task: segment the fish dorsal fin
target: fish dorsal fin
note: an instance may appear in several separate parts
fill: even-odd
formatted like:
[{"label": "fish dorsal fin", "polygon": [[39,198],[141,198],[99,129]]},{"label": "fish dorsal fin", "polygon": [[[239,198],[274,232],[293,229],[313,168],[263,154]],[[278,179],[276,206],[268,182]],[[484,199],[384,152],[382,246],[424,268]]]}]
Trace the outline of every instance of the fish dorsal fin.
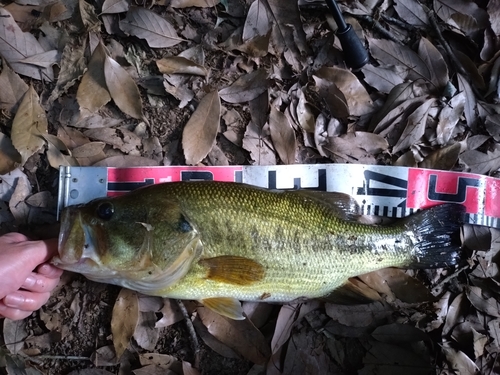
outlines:
[{"label": "fish dorsal fin", "polygon": [[361,211],[359,205],[355,199],[348,194],[337,192],[329,192],[310,190],[296,190],[292,191],[287,191],[286,194],[294,194],[314,201],[320,204],[327,206],[334,211],[335,215],[342,219],[352,221],[358,221],[361,214]]},{"label": "fish dorsal fin", "polygon": [[357,279],[352,278],[338,288],[334,290],[327,295],[321,298],[321,299],[335,304],[346,305],[365,304],[380,300],[380,295],[376,291]]},{"label": "fish dorsal fin", "polygon": [[207,274],[206,278],[210,280],[239,285],[248,285],[261,280],[264,277],[265,273],[264,267],[259,263],[251,259],[238,256],[225,256],[220,256],[212,258],[203,259],[198,262],[207,269]]},{"label": "fish dorsal fin", "polygon": [[224,297],[217,297],[215,298],[209,298],[201,300],[204,306],[223,316],[236,320],[244,320],[243,311],[242,307],[241,302],[236,299],[232,298]]}]

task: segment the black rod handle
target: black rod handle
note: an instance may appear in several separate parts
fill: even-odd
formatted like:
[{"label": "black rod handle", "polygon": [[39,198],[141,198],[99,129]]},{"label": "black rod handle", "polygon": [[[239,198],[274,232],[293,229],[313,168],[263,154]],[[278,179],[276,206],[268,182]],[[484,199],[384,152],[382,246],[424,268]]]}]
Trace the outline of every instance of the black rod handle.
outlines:
[{"label": "black rod handle", "polygon": [[343,49],[346,64],[354,70],[360,70],[369,60],[369,55],[363,44],[356,34],[351,25],[346,23],[338,6],[335,0],[325,0],[338,27],[336,34],[339,39]]}]

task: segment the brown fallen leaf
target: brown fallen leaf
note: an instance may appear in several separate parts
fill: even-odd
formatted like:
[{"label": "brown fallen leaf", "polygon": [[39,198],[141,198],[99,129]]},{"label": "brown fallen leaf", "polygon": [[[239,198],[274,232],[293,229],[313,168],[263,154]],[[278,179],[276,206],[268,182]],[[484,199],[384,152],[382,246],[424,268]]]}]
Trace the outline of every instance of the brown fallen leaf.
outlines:
[{"label": "brown fallen leaf", "polygon": [[437,142],[442,145],[447,145],[453,135],[453,131],[464,111],[466,101],[466,97],[464,92],[460,92],[449,100],[449,102],[445,104],[440,113],[436,130],[437,136]]},{"label": "brown fallen leaf", "polygon": [[475,150],[470,150],[463,152],[460,156],[461,161],[467,165],[472,173],[485,174],[498,170],[500,167],[500,147],[496,146],[492,151],[488,151],[485,153]]},{"label": "brown fallen leaf", "polygon": [[46,134],[48,124],[45,111],[41,106],[39,102],[39,97],[31,85],[29,89],[25,94],[20,104],[17,112],[13,120],[11,137],[12,143],[21,155],[21,165],[23,165],[29,157],[43,147],[44,142],[42,135]]},{"label": "brown fallen leaf", "polygon": [[242,41],[246,42],[254,38],[261,36],[266,36],[271,29],[271,22],[269,17],[267,11],[265,4],[262,0],[256,0],[250,5],[245,22],[242,33]]},{"label": "brown fallen leaf", "polygon": [[107,55],[104,45],[100,41],[92,55],[88,65],[88,69],[83,76],[80,84],[78,88],[76,98],[80,107],[92,113],[94,113],[111,100],[111,98],[106,85],[106,81],[104,73],[104,65]]},{"label": "brown fallen leaf", "polygon": [[423,7],[420,3],[413,0],[394,0],[394,7],[399,16],[404,20],[413,26],[418,27],[422,27],[424,28],[428,26],[429,22],[427,14]]},{"label": "brown fallen leaf", "polygon": [[257,165],[275,165],[277,160],[274,150],[271,145],[271,141],[269,135],[264,133],[263,129],[257,126],[251,120],[246,129],[243,139],[243,148],[248,151],[249,151],[252,159]]},{"label": "brown fallen leaf", "polygon": [[267,90],[268,86],[267,73],[264,69],[259,69],[241,76],[229,86],[219,91],[220,98],[229,103],[241,103],[250,101],[256,98]]},{"label": "brown fallen leaf", "polygon": [[4,8],[0,6],[0,51],[2,51],[2,56],[10,65],[15,72],[38,80],[45,79],[51,80],[49,77],[53,77],[53,73],[52,68],[46,69],[20,62],[27,58],[35,55],[42,54],[46,52],[34,36],[28,32],[23,32],[17,24],[11,14]]},{"label": "brown fallen leaf", "polygon": [[87,158],[92,157],[98,154],[104,150],[105,144],[104,142],[88,142],[90,143],[81,144],[83,145],[74,148],[71,152],[73,157],[78,158]]},{"label": "brown fallen leaf", "polygon": [[21,163],[22,159],[20,154],[15,148],[12,143],[11,139],[4,134],[0,132],[0,175],[4,175],[16,169]]},{"label": "brown fallen leaf", "polygon": [[0,74],[0,87],[3,87],[0,91],[0,108],[8,111],[14,114],[24,94],[28,91],[28,86],[8,65],[5,59],[1,58],[1,64],[2,70]]},{"label": "brown fallen leaf", "polygon": [[426,38],[422,37],[419,42],[418,50],[418,54],[422,59],[427,66],[430,72],[431,78],[431,82],[437,89],[441,89],[447,85],[449,79],[448,74],[448,70],[447,65],[443,57],[437,48]]},{"label": "brown fallen leaf", "polygon": [[393,151],[395,153],[405,149],[419,142],[425,132],[425,128],[427,123],[427,117],[430,109],[432,105],[436,102],[435,98],[428,99],[409,116],[406,122],[406,125],[400,138],[396,145],[394,146]]},{"label": "brown fallen leaf", "polygon": [[46,134],[43,136],[48,145],[47,156],[49,163],[53,168],[57,169],[61,166],[79,166],[78,161],[73,157],[65,144],[57,137],[50,134]]},{"label": "brown fallen leaf", "polygon": [[196,7],[205,8],[209,7],[213,7],[220,3],[220,0],[171,0],[170,5],[173,8],[179,8]]},{"label": "brown fallen leaf", "polygon": [[353,73],[348,70],[337,67],[323,67],[316,72],[315,75],[320,78],[327,80],[335,84],[338,89],[342,92],[345,97],[349,110],[349,114],[353,116],[362,116],[371,113],[374,109],[372,101],[368,93],[357,77]]},{"label": "brown fallen leaf", "polygon": [[127,154],[137,155],[139,154],[138,149],[141,145],[141,139],[134,133],[124,128],[119,129],[109,128],[93,128],[85,131],[84,134],[88,137],[92,139],[102,141]]},{"label": "brown fallen leaf", "polygon": [[294,130],[287,117],[274,106],[271,106],[271,111],[269,119],[269,125],[271,138],[274,146],[281,160],[285,164],[295,164],[296,139]]},{"label": "brown fallen leaf", "polygon": [[165,48],[173,46],[184,41],[184,39],[180,38],[171,24],[166,20],[157,14],[144,8],[132,6],[128,11],[125,19],[121,20],[119,24],[121,30],[130,35],[146,40],[149,46],[153,48]]},{"label": "brown fallen leaf", "polygon": [[86,31],[91,32],[98,32],[100,29],[101,23],[95,11],[94,6],[90,4],[83,0],[79,0],[78,3],[81,19],[84,27]]},{"label": "brown fallen leaf", "polygon": [[10,211],[14,217],[16,223],[19,225],[28,223],[28,218],[30,210],[30,207],[26,204],[25,200],[31,193],[31,188],[25,179],[18,179],[16,184],[15,189],[9,201],[9,207]]},{"label": "brown fallen leaf", "polygon": [[424,168],[440,170],[451,170],[455,166],[461,151],[461,146],[458,142],[451,145],[435,150],[425,157],[423,161],[418,164],[418,168]]},{"label": "brown fallen leaf", "polygon": [[198,106],[183,129],[182,144],[187,164],[196,165],[206,156],[214,145],[219,127],[221,111],[220,100],[219,95],[216,90],[204,96]]},{"label": "brown fallen leaf", "polygon": [[387,65],[401,65],[408,71],[408,78],[412,80],[423,79],[427,82],[430,82],[431,78],[431,73],[425,63],[418,54],[406,46],[398,44],[390,40],[376,39],[368,37],[367,39],[369,43],[370,50],[374,58],[378,60],[381,63]]},{"label": "brown fallen leaf", "polygon": [[405,78],[407,74],[402,67],[398,65],[388,66],[380,66],[376,67],[370,64],[363,66],[362,71],[365,76],[365,81],[371,86],[384,93],[388,93],[397,85],[403,83]]},{"label": "brown fallen leaf", "polygon": [[103,4],[102,5],[102,9],[101,13],[104,14],[109,14],[120,13],[128,11],[130,5],[129,1],[125,0],[105,0]]},{"label": "brown fallen leaf", "polygon": [[138,156],[126,155],[119,155],[117,156],[111,156],[93,164],[92,166],[99,167],[107,167],[122,168],[129,167],[152,166],[157,166],[160,164],[156,161],[148,158]]},{"label": "brown fallen leaf", "polygon": [[147,122],[142,109],[142,103],[139,90],[136,84],[132,78],[124,68],[120,64],[110,57],[106,56],[104,64],[104,75],[107,88],[111,97],[120,110],[132,117]]},{"label": "brown fallen leaf", "polygon": [[156,61],[157,66],[160,72],[164,74],[187,74],[204,76],[208,75],[206,69],[202,66],[187,58],[180,56],[171,56]]},{"label": "brown fallen leaf", "polygon": [[126,288],[122,288],[117,298],[113,308],[111,324],[111,330],[113,337],[113,343],[117,358],[120,358],[129,345],[130,341],[134,334],[139,318],[139,306],[137,293]]},{"label": "brown fallen leaf", "polygon": [[214,337],[224,343],[250,361],[259,364],[264,364],[270,356],[271,352],[267,341],[262,333],[247,319],[238,321],[226,318],[206,308],[202,307],[197,309],[198,314],[203,323]]}]

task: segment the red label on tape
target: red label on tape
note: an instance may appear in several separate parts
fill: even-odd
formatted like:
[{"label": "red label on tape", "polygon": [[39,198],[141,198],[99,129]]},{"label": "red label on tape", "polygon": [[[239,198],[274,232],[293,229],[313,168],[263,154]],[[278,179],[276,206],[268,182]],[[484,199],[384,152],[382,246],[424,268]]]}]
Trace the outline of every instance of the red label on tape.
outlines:
[{"label": "red label on tape", "polygon": [[474,214],[483,212],[485,203],[485,188],[489,185],[485,182],[487,177],[473,174],[441,171],[420,169],[409,169],[408,178],[408,189],[407,208],[427,208],[439,204],[448,202],[463,204],[466,208],[466,212]]},{"label": "red label on tape", "polygon": [[237,182],[241,182],[242,166],[206,167],[172,166],[166,167],[149,167],[127,168],[108,168],[108,179],[107,196],[113,196],[120,195],[140,187],[166,182],[188,181],[199,180]]}]

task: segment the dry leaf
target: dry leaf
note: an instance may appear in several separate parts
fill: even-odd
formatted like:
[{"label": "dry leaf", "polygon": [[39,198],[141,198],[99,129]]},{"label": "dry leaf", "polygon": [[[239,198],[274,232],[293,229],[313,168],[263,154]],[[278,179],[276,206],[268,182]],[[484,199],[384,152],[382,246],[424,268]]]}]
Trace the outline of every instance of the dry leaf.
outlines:
[{"label": "dry leaf", "polygon": [[4,175],[16,169],[21,163],[22,159],[20,154],[15,148],[12,143],[11,139],[4,134],[0,132],[0,175]]},{"label": "dry leaf", "polygon": [[[384,93],[388,93],[397,85],[403,83],[405,78],[407,74],[401,66],[385,66],[387,67],[380,66],[376,67],[370,64],[363,66],[362,71],[365,76],[365,81],[371,86]],[[411,0],[412,2],[415,0]]]},{"label": "dry leaf", "polygon": [[31,193],[31,188],[26,179],[18,179],[13,193],[9,202],[9,207],[10,211],[14,217],[17,224],[27,224],[30,208],[25,202],[25,200]]},{"label": "dry leaf", "polygon": [[61,166],[78,166],[79,164],[74,157],[72,157],[70,152],[65,144],[58,138],[50,134],[46,134],[42,137],[44,137],[48,144],[47,156],[49,163],[53,168],[57,169]]},{"label": "dry leaf", "polygon": [[0,50],[3,58],[9,63],[13,70],[20,74],[40,80],[45,79],[50,80],[49,77],[53,77],[52,67],[47,69],[20,62],[27,58],[36,55],[43,54],[46,52],[41,46],[34,36],[28,32],[23,32],[19,27],[9,12],[0,6]]},{"label": "dry leaf", "polygon": [[353,73],[348,70],[336,67],[323,67],[316,72],[315,75],[320,78],[325,79],[335,84],[345,97],[349,110],[350,115],[355,116],[361,116],[373,112],[373,104],[369,95],[364,87]]},{"label": "dry leaf", "polygon": [[100,41],[93,53],[89,62],[88,69],[83,76],[82,80],[78,88],[76,98],[80,107],[85,109],[92,113],[96,112],[103,106],[110,101],[111,97],[107,89],[105,76],[104,73],[104,64],[107,56],[105,48]]},{"label": "dry leaf", "polygon": [[118,360],[127,348],[134,333],[139,319],[139,308],[137,292],[122,287],[113,308],[111,324],[111,330],[113,337],[113,343]]},{"label": "dry leaf", "polygon": [[479,370],[475,363],[463,352],[452,348],[451,343],[447,341],[443,343],[442,349],[445,355],[453,370],[455,370],[457,374],[472,375],[477,374]]},{"label": "dry leaf", "polygon": [[21,163],[23,166],[27,159],[41,148],[44,143],[42,136],[46,133],[48,124],[45,111],[40,105],[38,96],[33,87],[31,85],[28,91],[27,91],[22,100],[13,121],[11,138],[13,146],[20,152],[22,160]]},{"label": "dry leaf", "polygon": [[87,158],[92,157],[98,154],[104,150],[105,144],[104,142],[90,142],[74,148],[71,153],[73,157],[78,158]]},{"label": "dry leaf", "polygon": [[281,160],[285,164],[294,164],[295,162],[296,140],[295,133],[287,117],[281,112],[273,106],[271,106],[271,111],[269,119],[269,123],[271,138],[274,146]]},{"label": "dry leaf", "polygon": [[445,87],[449,79],[448,76],[448,69],[443,57],[436,47],[426,38],[422,37],[419,42],[418,54],[422,59],[427,66],[430,72],[431,76],[431,83],[438,89]]},{"label": "dry leaf", "polygon": [[452,98],[445,104],[440,113],[436,131],[437,135],[437,142],[442,145],[446,145],[450,140],[453,134],[453,131],[464,111],[466,101],[466,97],[464,92],[460,92]]},{"label": "dry leaf", "polygon": [[264,135],[262,128],[257,126],[251,121],[248,125],[245,132],[243,139],[243,148],[248,151],[249,151],[252,159],[257,165],[275,165],[277,161],[275,153],[272,147],[270,146],[271,142],[268,136]]},{"label": "dry leaf", "polygon": [[249,8],[243,29],[242,37],[242,41],[246,42],[256,37],[262,36],[266,36],[271,29],[271,24],[266,8],[265,4],[260,0],[254,0]]},{"label": "dry leaf", "polygon": [[108,167],[121,168],[132,167],[153,166],[157,166],[159,165],[157,161],[147,158],[138,156],[126,155],[115,156],[109,157],[93,164],[94,167]]},{"label": "dry leaf", "polygon": [[213,91],[205,96],[200,102],[198,106],[185,126],[183,132],[182,143],[187,164],[196,165],[206,156],[214,144],[219,127],[220,117],[221,112],[220,99],[217,91]]},{"label": "dry leaf", "polygon": [[0,90],[0,108],[8,111],[14,113],[18,106],[21,100],[24,95],[28,90],[28,85],[7,65],[6,60],[2,59],[2,71],[0,74],[0,87],[2,87],[2,90]]},{"label": "dry leaf", "polygon": [[140,119],[147,121],[144,117],[142,110],[142,103],[139,90],[136,84],[132,78],[123,67],[111,57],[107,56],[104,65],[104,72],[106,84],[111,97],[120,110],[133,118]]},{"label": "dry leaf", "polygon": [[207,72],[205,68],[198,64],[193,61],[181,56],[171,56],[156,61],[159,71],[164,74],[189,74],[193,75],[206,76]]},{"label": "dry leaf", "polygon": [[89,32],[99,32],[101,23],[95,11],[94,7],[90,4],[83,0],[79,0],[78,5],[79,3],[79,8],[81,19],[83,23],[85,30]]},{"label": "dry leaf", "polygon": [[111,145],[115,148],[118,149],[127,154],[138,155],[139,153],[138,148],[141,147],[141,139],[134,133],[124,128],[120,129],[106,128],[92,128],[94,129],[89,129],[84,132],[86,136],[92,139],[99,140]]},{"label": "dry leaf", "polygon": [[396,11],[401,18],[413,26],[425,28],[428,27],[429,22],[428,17],[426,12],[422,6],[418,1],[410,0],[394,0],[394,6]]},{"label": "dry leaf", "polygon": [[173,8],[177,8],[198,7],[205,8],[209,7],[213,7],[219,4],[220,0],[171,0],[169,5]]},{"label": "dry leaf", "polygon": [[455,166],[459,156],[461,149],[460,143],[457,142],[451,145],[434,151],[424,158],[424,160],[418,164],[419,168],[424,168],[440,170],[451,170]]},{"label": "dry leaf", "polygon": [[310,133],[314,133],[315,129],[315,121],[310,104],[306,100],[303,90],[297,90],[297,94],[299,98],[297,105],[296,111],[297,119],[299,124],[305,131]]},{"label": "dry leaf", "polygon": [[133,336],[137,344],[144,349],[150,351],[154,350],[159,338],[160,332],[155,326],[156,321],[156,317],[155,312],[151,311],[145,312],[139,312],[139,317]]},{"label": "dry leaf", "polygon": [[220,98],[229,103],[241,103],[250,101],[256,98],[267,90],[268,86],[267,73],[264,69],[259,69],[240,77],[231,85],[219,91]]},{"label": "dry leaf", "polygon": [[469,167],[471,172],[481,174],[487,174],[491,172],[500,169],[500,147],[496,147],[491,151],[487,151],[486,154],[476,150],[471,150],[463,152],[460,156],[460,159]]},{"label": "dry leaf", "polygon": [[394,146],[393,151],[395,153],[410,147],[412,145],[418,143],[424,134],[427,121],[427,118],[430,108],[436,101],[435,97],[427,100],[420,106],[408,117],[405,128],[397,144]]},{"label": "dry leaf", "polygon": [[128,11],[130,5],[129,1],[125,0],[105,0],[103,4],[102,5],[102,14],[109,14],[120,13]]},{"label": "dry leaf", "polygon": [[203,323],[207,328],[210,334],[236,351],[253,363],[264,364],[271,355],[269,345],[263,334],[247,319],[243,320],[234,320],[226,318],[206,308],[203,307],[196,309]]},{"label": "dry leaf", "polygon": [[367,39],[369,43],[371,53],[380,63],[388,65],[402,65],[408,72],[408,78],[412,80],[423,79],[428,83],[431,79],[431,74],[429,69],[421,58],[413,51],[409,47],[401,45],[389,40],[376,39],[368,37]]},{"label": "dry leaf", "polygon": [[349,108],[346,97],[345,96],[334,83],[327,79],[325,79],[315,76],[313,76],[317,90],[319,96],[325,100],[328,107],[331,115],[336,118],[343,119],[347,118],[350,115]]},{"label": "dry leaf", "polygon": [[142,7],[136,7],[132,6],[129,10],[125,19],[120,21],[120,29],[126,33],[146,40],[149,46],[153,48],[165,48],[173,46],[184,41],[182,38],[179,38],[173,26],[166,20],[155,13]]},{"label": "dry leaf", "polygon": [[477,120],[476,105],[477,104],[476,97],[471,86],[465,77],[458,73],[457,74],[457,78],[458,82],[459,90],[464,93],[466,100],[465,102],[464,113],[468,126],[474,129]]}]

